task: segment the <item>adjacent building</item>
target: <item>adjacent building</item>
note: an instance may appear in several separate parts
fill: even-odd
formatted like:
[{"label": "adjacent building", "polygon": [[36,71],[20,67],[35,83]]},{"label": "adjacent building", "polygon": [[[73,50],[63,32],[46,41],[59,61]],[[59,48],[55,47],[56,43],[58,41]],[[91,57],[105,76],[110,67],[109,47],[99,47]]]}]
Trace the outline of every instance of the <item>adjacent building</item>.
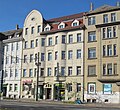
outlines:
[{"label": "adjacent building", "polygon": [[3,32],[3,34],[8,38],[2,41],[4,48],[3,55],[4,53],[3,62],[3,94],[5,97],[12,98],[19,98],[20,96],[20,92],[21,70],[22,53],[22,29],[19,29],[17,25],[16,30],[14,30]]},{"label": "adjacent building", "polygon": [[116,103],[120,103],[120,67],[119,69],[120,61],[120,48],[119,50],[120,44],[120,7],[118,6],[113,6],[105,5],[103,6],[98,8],[94,10],[91,9],[91,11],[87,13],[86,14],[84,17],[84,23],[86,28],[85,31],[85,78],[85,100],[88,102],[99,102]]}]

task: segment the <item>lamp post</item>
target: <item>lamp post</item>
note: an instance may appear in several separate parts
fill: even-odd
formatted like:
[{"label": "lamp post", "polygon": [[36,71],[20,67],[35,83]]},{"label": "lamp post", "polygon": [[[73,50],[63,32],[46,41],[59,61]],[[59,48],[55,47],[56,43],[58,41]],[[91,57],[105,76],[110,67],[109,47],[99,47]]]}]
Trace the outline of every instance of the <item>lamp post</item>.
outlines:
[{"label": "lamp post", "polygon": [[38,53],[37,62],[34,64],[37,66],[37,70],[36,81],[36,88],[35,101],[38,101],[38,87],[39,75],[39,68],[41,65],[41,63],[39,61],[39,51]]}]

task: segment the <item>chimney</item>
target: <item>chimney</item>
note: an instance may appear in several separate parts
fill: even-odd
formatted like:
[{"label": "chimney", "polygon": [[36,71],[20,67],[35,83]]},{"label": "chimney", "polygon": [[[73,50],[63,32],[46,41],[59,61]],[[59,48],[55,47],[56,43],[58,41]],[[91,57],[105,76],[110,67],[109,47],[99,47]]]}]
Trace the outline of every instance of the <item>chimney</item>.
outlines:
[{"label": "chimney", "polygon": [[93,3],[91,1],[90,6],[90,11],[93,11],[94,9]]},{"label": "chimney", "polygon": [[119,7],[120,7],[120,2],[118,1],[117,0],[116,6]]},{"label": "chimney", "polygon": [[20,29],[19,28],[19,25],[17,23],[16,25],[16,30]]}]

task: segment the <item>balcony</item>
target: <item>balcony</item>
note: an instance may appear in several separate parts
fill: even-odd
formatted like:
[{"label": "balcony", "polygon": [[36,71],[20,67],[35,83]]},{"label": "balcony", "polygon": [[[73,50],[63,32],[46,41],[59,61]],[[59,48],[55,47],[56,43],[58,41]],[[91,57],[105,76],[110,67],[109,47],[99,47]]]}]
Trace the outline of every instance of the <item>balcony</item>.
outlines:
[{"label": "balcony", "polygon": [[98,78],[98,81],[105,83],[112,83],[119,82],[120,80],[119,75],[117,74],[113,74],[115,75],[103,75]]}]

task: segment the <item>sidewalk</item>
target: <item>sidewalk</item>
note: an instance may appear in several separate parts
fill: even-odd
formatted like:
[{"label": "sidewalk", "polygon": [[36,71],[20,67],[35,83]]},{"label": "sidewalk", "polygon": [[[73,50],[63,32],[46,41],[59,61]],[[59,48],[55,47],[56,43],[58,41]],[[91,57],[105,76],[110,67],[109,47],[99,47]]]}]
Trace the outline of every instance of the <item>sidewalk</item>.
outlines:
[{"label": "sidewalk", "polygon": [[120,104],[116,104],[106,103],[89,103],[79,104],[69,103],[61,101],[45,100],[40,100],[36,101],[32,99],[27,100],[29,99],[16,99],[18,100],[10,99],[2,99],[6,101],[20,102],[33,103],[40,104],[38,103],[49,104],[58,104],[65,105],[76,106],[80,106],[93,107],[97,107],[95,108],[99,107],[97,108],[101,107],[105,107],[106,108],[108,107],[111,108],[109,107],[113,108],[111,107],[118,108],[120,109]]}]

